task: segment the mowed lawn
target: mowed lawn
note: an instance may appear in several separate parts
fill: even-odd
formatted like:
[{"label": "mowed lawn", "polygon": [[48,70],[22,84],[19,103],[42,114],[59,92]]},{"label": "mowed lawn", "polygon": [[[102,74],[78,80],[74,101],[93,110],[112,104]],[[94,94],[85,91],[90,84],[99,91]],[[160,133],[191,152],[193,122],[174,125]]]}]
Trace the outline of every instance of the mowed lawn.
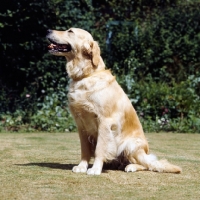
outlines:
[{"label": "mowed lawn", "polygon": [[142,199],[175,200],[193,200],[200,199],[200,134],[147,133],[146,136],[148,138],[151,152],[156,154],[160,158],[166,158],[171,162],[182,167],[183,171],[181,174],[175,174],[159,173],[147,171],[131,173],[115,170],[104,170],[100,176],[89,176],[85,174],[76,174],[71,171],[72,167],[78,163],[80,159],[80,145],[77,133],[0,133],[0,200],[35,200],[72,199],[77,200],[81,199],[86,200],[103,199],[107,200],[114,199],[119,199],[126,200],[134,199],[138,200]]}]

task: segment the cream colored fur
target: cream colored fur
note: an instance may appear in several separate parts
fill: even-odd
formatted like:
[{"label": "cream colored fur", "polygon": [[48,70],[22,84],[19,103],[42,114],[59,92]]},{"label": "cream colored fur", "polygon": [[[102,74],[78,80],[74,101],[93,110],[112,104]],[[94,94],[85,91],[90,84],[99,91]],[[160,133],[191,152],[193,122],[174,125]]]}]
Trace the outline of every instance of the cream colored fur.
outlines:
[{"label": "cream colored fur", "polygon": [[[144,135],[143,129],[136,113],[129,99],[117,82],[115,78],[110,71],[105,69],[105,65],[100,55],[100,50],[97,42],[93,40],[92,36],[87,32],[81,29],[76,28],[72,28],[66,31],[52,31],[48,34],[47,38],[57,43],[71,45],[71,51],[67,52],[50,52],[53,54],[66,57],[67,61],[67,65],[66,65],[68,74],[71,79],[68,96],[70,109],[78,128],[81,146],[81,160],[78,166],[76,166],[71,170],[76,173],[81,172],[91,175],[99,175],[102,171],[103,162],[110,162],[114,160],[119,160],[123,166],[123,160],[128,163],[124,171],[131,172],[141,170],[150,170],[160,172],[164,172],[181,173],[181,168],[171,164],[165,160],[158,161],[155,155],[149,154],[149,150],[148,143]],[[92,156],[94,156],[94,163],[92,167],[88,169],[88,164]]]}]

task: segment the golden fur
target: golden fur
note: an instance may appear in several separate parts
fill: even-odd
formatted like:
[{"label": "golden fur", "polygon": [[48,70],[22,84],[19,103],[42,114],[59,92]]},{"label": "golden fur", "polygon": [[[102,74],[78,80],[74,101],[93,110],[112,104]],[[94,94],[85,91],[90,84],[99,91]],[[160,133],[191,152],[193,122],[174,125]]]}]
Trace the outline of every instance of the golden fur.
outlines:
[{"label": "golden fur", "polygon": [[[65,56],[67,60],[67,70],[68,74],[71,79],[68,96],[70,109],[77,125],[81,144],[81,161],[78,166],[73,167],[72,172],[83,172],[92,175],[99,175],[102,171],[103,163],[118,160],[125,168],[125,172],[143,170],[150,170],[160,172],[164,172],[181,173],[181,168],[171,164],[164,160],[158,161],[155,155],[149,154],[148,143],[144,135],[143,129],[136,113],[129,99],[117,82],[115,78],[110,71],[105,69],[105,65],[100,55],[100,50],[98,44],[88,32],[77,28],[73,28],[63,31],[49,30],[47,37],[53,44],[49,45],[49,49],[50,53],[60,56]],[[88,169],[88,164],[92,156],[95,157],[93,166]]]}]

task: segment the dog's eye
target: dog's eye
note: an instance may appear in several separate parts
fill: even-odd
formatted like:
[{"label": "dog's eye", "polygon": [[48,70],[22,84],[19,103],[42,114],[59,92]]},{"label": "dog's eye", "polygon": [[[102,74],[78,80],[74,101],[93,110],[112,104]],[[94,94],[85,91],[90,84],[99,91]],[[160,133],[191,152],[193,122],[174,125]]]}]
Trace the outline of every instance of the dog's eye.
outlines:
[{"label": "dog's eye", "polygon": [[72,30],[68,30],[69,33],[73,33],[73,31]]}]

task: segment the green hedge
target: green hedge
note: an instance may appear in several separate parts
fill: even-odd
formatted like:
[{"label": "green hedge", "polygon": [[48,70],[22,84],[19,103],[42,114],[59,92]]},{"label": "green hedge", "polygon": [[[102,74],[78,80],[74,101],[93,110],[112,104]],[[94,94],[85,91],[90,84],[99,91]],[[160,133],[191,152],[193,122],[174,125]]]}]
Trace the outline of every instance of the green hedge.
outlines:
[{"label": "green hedge", "polygon": [[199,23],[200,13],[197,9],[200,5],[199,1],[188,1],[184,3],[175,0],[165,1],[158,0],[148,1],[141,0],[137,1],[123,0],[119,2],[115,0],[94,1],[84,0],[55,0],[47,1],[41,0],[27,1],[8,0],[1,3],[0,12],[0,47],[2,54],[0,54],[1,63],[0,68],[0,129],[17,130],[23,128],[27,130],[42,130],[53,131],[76,130],[68,110],[67,101],[67,89],[68,79],[65,69],[65,59],[49,55],[46,48],[48,44],[45,38],[47,28],[64,30],[70,27],[78,27],[88,30],[100,44],[102,55],[108,67],[111,68],[131,100],[139,114],[146,130],[153,131],[168,130],[182,132],[200,132],[199,127],[200,110],[199,106],[200,86],[200,28]]},{"label": "green hedge", "polygon": [[184,6],[171,7],[153,10],[149,16],[149,17],[140,22],[137,20],[127,23],[123,21],[115,21],[115,23],[110,23],[109,29],[112,35],[109,48],[110,52],[110,65],[114,63],[113,67],[115,71],[126,74],[130,74],[130,71],[135,74],[135,79],[138,80],[145,79],[145,77],[150,75],[156,80],[172,82],[172,81],[179,82],[186,79],[190,75],[194,75],[199,76],[200,62],[200,27],[199,20],[200,14],[198,9],[196,9],[196,5]]}]

